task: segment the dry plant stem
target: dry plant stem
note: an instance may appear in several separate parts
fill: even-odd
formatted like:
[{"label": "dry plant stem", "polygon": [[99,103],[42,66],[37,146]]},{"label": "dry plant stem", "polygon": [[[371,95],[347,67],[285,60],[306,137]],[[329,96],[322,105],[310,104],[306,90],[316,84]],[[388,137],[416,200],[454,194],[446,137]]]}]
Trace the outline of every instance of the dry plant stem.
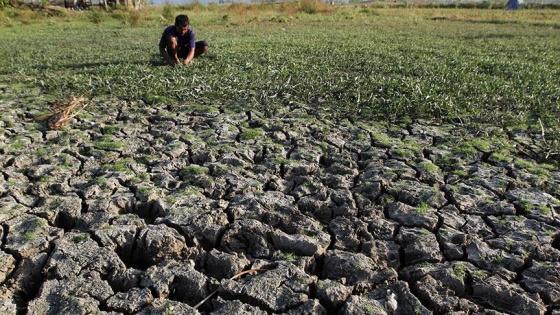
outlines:
[{"label": "dry plant stem", "polygon": [[538,121],[540,125],[541,129],[541,134],[543,141],[546,146],[549,146],[548,151],[545,156],[545,160],[551,159],[555,156],[560,155],[560,152],[554,152],[554,147],[553,149],[554,141],[554,140],[549,144],[545,136],[545,129],[542,122],[540,118],[539,117]]},{"label": "dry plant stem", "polygon": [[544,143],[547,144],[547,142],[545,136],[545,132],[544,127],[540,118],[538,119],[541,129],[541,134],[543,138]]},{"label": "dry plant stem", "polygon": [[[268,269],[255,268],[257,269],[252,269],[244,271],[241,272],[237,274],[230,278],[230,280],[234,280],[246,274],[251,274],[259,272],[263,272],[267,270]],[[211,293],[205,298],[193,307],[195,309],[196,309],[206,302],[209,299],[213,296],[218,292],[218,289],[217,289]]]},{"label": "dry plant stem", "polygon": [[[60,100],[55,101],[51,105],[51,113],[40,116],[34,119],[38,121],[43,121],[47,120],[49,128],[53,130],[59,130],[74,117],[81,113],[85,107],[90,103],[85,98],[80,96],[79,98],[73,97],[67,105]],[[73,113],[74,110],[77,106],[81,106],[77,111]]]}]

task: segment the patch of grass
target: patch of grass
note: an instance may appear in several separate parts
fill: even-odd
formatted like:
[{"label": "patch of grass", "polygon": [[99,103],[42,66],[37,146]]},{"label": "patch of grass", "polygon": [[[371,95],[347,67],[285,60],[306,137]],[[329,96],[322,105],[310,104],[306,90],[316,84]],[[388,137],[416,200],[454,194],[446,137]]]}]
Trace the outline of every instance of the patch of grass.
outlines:
[{"label": "patch of grass", "polygon": [[542,213],[544,215],[552,215],[552,211],[550,206],[545,204],[539,204],[537,208],[541,214]]},{"label": "patch of grass", "polygon": [[36,181],[43,183],[47,183],[52,182],[52,177],[48,175],[44,175],[37,179],[39,180]]},{"label": "patch of grass", "polygon": [[168,2],[166,2],[162,8],[162,12],[161,15],[165,21],[166,23],[171,24],[174,22],[175,12],[175,6],[172,5]]},{"label": "patch of grass", "polygon": [[26,231],[24,234],[24,238],[29,241],[33,240],[37,237],[35,231]]},{"label": "patch of grass", "polygon": [[36,218],[31,222],[30,223],[29,228],[24,234],[24,238],[27,240],[33,240],[37,237],[36,230],[47,225],[46,221],[43,219]]},{"label": "patch of grass", "polygon": [[283,260],[288,261],[294,261],[296,257],[295,254],[290,252],[291,253],[284,253],[283,256]]},{"label": "patch of grass", "polygon": [[58,162],[61,167],[66,169],[72,166],[72,159],[70,155],[63,153],[64,154],[60,154],[57,158]]},{"label": "patch of grass", "polygon": [[541,165],[530,170],[531,173],[537,176],[541,176],[545,177],[549,175],[550,173],[548,170],[548,169],[542,167]]},{"label": "patch of grass", "polygon": [[453,148],[454,153],[462,155],[469,157],[476,155],[479,151],[473,146],[469,143],[463,142]]},{"label": "patch of grass", "polygon": [[181,174],[182,176],[197,175],[205,175],[209,173],[209,169],[206,167],[193,164],[194,165],[190,165],[182,169]]},{"label": "patch of grass", "polygon": [[142,186],[137,188],[137,193],[141,194],[139,195],[144,195],[144,196],[148,195],[152,192],[153,188],[154,187],[146,186]]},{"label": "patch of grass", "polygon": [[260,128],[247,128],[242,131],[240,137],[243,140],[251,140],[255,139],[259,137],[263,134],[263,130]]},{"label": "patch of grass", "polygon": [[499,255],[495,257],[494,260],[497,263],[501,263],[505,261],[505,257],[503,255]]},{"label": "patch of grass", "polygon": [[130,164],[133,164],[137,162],[132,158],[124,158],[126,159],[121,159],[116,161],[113,163],[103,165],[102,168],[103,170],[110,171],[119,172],[132,173],[132,171],[130,168]]},{"label": "patch of grass", "polygon": [[35,155],[39,157],[43,157],[47,155],[48,154],[46,149],[44,149],[40,148],[35,151]]},{"label": "patch of grass", "polygon": [[51,209],[55,209],[57,208],[63,204],[63,201],[61,199],[57,198],[49,205],[50,210]]},{"label": "patch of grass", "polygon": [[422,169],[428,172],[432,173],[436,173],[440,171],[437,165],[428,160],[427,160],[420,162],[418,166]]},{"label": "patch of grass", "polygon": [[142,100],[149,105],[153,105],[158,104],[168,103],[173,102],[171,101],[173,100],[166,96],[163,96],[151,94],[145,94],[142,96]]},{"label": "patch of grass", "polygon": [[85,233],[80,233],[72,238],[72,242],[76,243],[80,243],[88,239],[89,238],[89,234]]},{"label": "patch of grass", "polygon": [[97,177],[96,179],[96,183],[101,187],[106,187],[108,183],[107,179],[104,177]]},{"label": "patch of grass", "polygon": [[111,135],[116,134],[119,129],[119,127],[114,125],[108,125],[103,128],[103,130],[104,134],[109,135]]},{"label": "patch of grass", "polygon": [[145,10],[133,10],[129,12],[130,16],[130,24],[134,26],[138,26],[146,23],[147,13]]},{"label": "patch of grass", "polygon": [[521,168],[525,169],[525,170],[543,180],[547,180],[550,175],[550,171],[557,169],[555,166],[550,164],[544,163],[538,163],[519,158],[513,158],[507,155],[508,161],[513,161],[514,164]]},{"label": "patch of grass", "polygon": [[275,163],[278,164],[285,164],[289,163],[289,160],[284,157],[276,157],[275,159]]},{"label": "patch of grass", "polygon": [[160,156],[156,154],[144,154],[146,155],[142,155],[139,159],[139,163],[140,162],[144,163],[149,164],[160,159]]},{"label": "patch of grass", "polygon": [[181,193],[182,195],[187,196],[194,196],[200,194],[200,188],[196,186],[188,185]]},{"label": "patch of grass", "polygon": [[523,199],[519,199],[518,202],[519,205],[526,211],[532,211],[534,209],[534,205],[528,200]]},{"label": "patch of grass", "polygon": [[169,195],[165,197],[165,201],[170,204],[174,204],[175,203],[177,199],[176,196],[172,195]]},{"label": "patch of grass", "polygon": [[397,155],[404,158],[410,158],[415,156],[415,151],[412,150],[408,148],[398,147],[400,148],[396,148],[393,152]]},{"label": "patch of grass", "polygon": [[524,159],[520,158],[516,158],[514,161],[515,165],[517,165],[517,166],[528,170],[533,168],[535,165],[534,163]]},{"label": "patch of grass", "polygon": [[424,228],[421,229],[421,234],[424,235],[428,235],[432,234],[432,232]]},{"label": "patch of grass", "polygon": [[22,149],[27,146],[28,143],[25,141],[21,139],[17,139],[17,140],[10,144],[9,146],[10,150],[14,151],[18,151]]},{"label": "patch of grass", "polygon": [[99,28],[101,27],[102,23],[105,19],[106,18],[105,14],[101,11],[97,9],[96,9],[89,11],[89,20],[93,23]]},{"label": "patch of grass", "polygon": [[416,213],[420,214],[420,215],[424,214],[431,208],[427,203],[423,202],[422,202],[418,205],[417,205],[415,209]]},{"label": "patch of grass", "polygon": [[498,161],[503,162],[511,162],[513,158],[512,157],[511,152],[510,152],[506,150],[502,150],[492,153],[492,158]]},{"label": "patch of grass", "polygon": [[110,137],[104,137],[101,139],[96,141],[95,140],[93,144],[97,149],[104,150],[118,150],[122,149],[126,146],[126,142],[122,140],[116,140]]},{"label": "patch of grass", "polygon": [[388,135],[385,133],[373,133],[372,136],[373,140],[375,144],[385,146],[389,146],[396,141],[400,142],[400,140],[393,138],[392,138]]},{"label": "patch of grass", "polygon": [[470,141],[470,145],[482,151],[487,152],[492,150],[493,146],[492,141],[488,139],[479,138],[475,138]]},{"label": "patch of grass", "polygon": [[486,274],[485,272],[479,269],[478,269],[474,271],[471,271],[471,273],[472,275],[477,277],[480,278],[484,278]]}]

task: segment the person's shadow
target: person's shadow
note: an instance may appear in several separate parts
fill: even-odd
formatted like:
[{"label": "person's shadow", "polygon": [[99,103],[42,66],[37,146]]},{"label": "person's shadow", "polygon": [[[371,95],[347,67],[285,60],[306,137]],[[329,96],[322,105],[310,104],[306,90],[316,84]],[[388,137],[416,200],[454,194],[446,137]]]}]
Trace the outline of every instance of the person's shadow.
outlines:
[{"label": "person's shadow", "polygon": [[75,64],[59,65],[54,66],[41,64],[36,66],[36,68],[41,70],[58,69],[79,69],[87,67],[113,66],[118,65],[147,65],[155,67],[160,66],[164,66],[167,64],[165,62],[158,53],[152,53],[148,60],[140,61],[142,60],[131,61],[133,60],[107,61],[99,62],[93,61]]},{"label": "person's shadow", "polygon": [[[152,67],[167,66],[167,63],[163,59],[159,53],[155,52],[156,53],[151,53],[148,60],[129,60],[109,61],[97,62],[93,61],[89,62],[75,64],[59,65],[54,66],[41,64],[36,66],[36,68],[41,70],[60,69],[79,69],[93,67],[111,66],[122,65],[148,65]],[[196,57],[198,59],[215,59],[217,55],[211,54],[206,54]]]}]

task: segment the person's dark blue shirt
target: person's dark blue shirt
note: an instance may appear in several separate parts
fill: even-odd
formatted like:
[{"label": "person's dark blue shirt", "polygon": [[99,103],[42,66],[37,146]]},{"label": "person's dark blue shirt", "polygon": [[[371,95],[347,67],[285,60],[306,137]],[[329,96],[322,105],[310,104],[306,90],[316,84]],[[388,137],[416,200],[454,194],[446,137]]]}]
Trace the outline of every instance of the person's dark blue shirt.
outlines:
[{"label": "person's dark blue shirt", "polygon": [[194,30],[190,27],[186,33],[182,36],[178,33],[175,25],[171,25],[164,29],[162,36],[159,43],[159,47],[165,49],[168,45],[168,40],[170,35],[178,39],[178,47],[181,48],[185,47],[195,48],[195,34]]}]

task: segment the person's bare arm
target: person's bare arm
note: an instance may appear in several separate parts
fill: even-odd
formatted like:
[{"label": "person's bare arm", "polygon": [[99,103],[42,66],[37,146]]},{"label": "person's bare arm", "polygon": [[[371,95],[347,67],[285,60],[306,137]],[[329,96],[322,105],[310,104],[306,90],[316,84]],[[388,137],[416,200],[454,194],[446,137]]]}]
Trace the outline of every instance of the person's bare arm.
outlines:
[{"label": "person's bare arm", "polygon": [[178,60],[174,60],[168,53],[166,50],[166,49],[160,47],[159,50],[160,50],[160,54],[164,60],[169,64],[167,65],[173,66],[177,64],[178,62]]},{"label": "person's bare arm", "polygon": [[184,61],[185,66],[186,65],[189,65],[193,59],[195,54],[195,49],[196,48],[192,47],[189,52]]}]

